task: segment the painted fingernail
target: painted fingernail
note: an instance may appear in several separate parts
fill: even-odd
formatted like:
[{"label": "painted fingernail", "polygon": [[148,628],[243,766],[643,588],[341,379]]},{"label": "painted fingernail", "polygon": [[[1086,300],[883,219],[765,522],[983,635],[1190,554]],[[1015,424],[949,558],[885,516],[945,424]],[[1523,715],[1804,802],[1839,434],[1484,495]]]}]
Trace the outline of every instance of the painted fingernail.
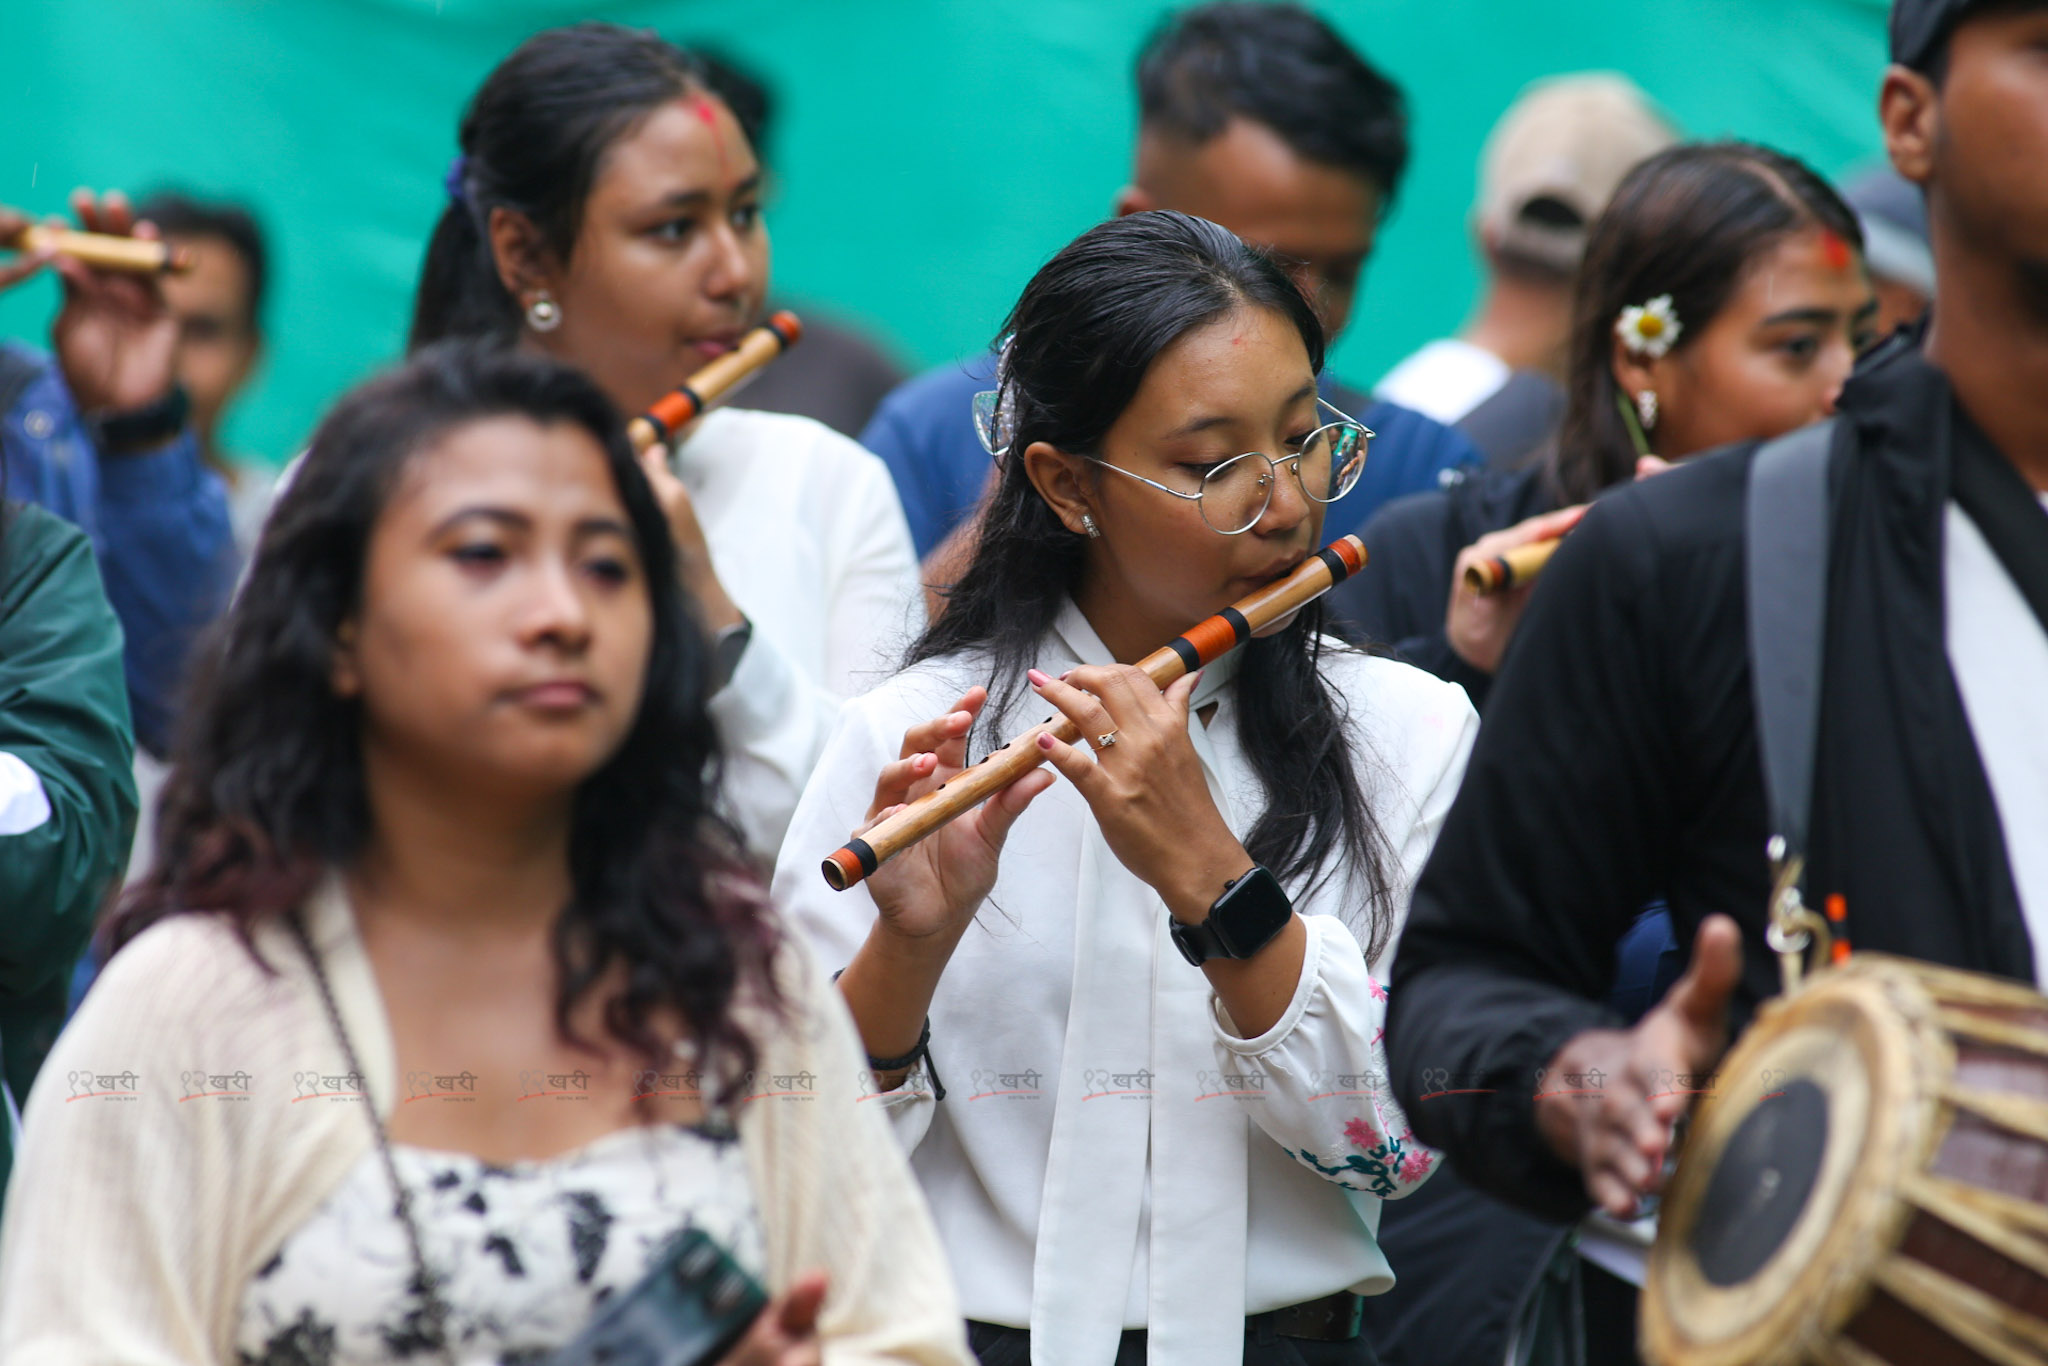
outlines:
[{"label": "painted fingernail", "polygon": [[1063,672],[1060,677],[1062,681],[1068,680],[1074,670],[1068,670]]},{"label": "painted fingernail", "polygon": [[1048,675],[1034,668],[1027,671],[1027,678],[1036,686],[1044,686],[1051,681]]},{"label": "painted fingernail", "polygon": [[1054,738],[1048,733],[1041,733],[1038,737],[1036,742],[1038,747],[1042,750],[1050,751],[1053,747],[1054,743]]}]

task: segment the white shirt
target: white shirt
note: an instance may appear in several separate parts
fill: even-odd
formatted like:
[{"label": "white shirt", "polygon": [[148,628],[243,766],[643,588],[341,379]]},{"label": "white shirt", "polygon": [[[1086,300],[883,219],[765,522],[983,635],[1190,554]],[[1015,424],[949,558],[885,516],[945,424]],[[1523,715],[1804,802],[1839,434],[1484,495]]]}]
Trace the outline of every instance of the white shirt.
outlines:
[{"label": "white shirt", "polygon": [[1395,366],[1374,386],[1376,398],[1416,410],[1442,423],[1454,424],[1500,389],[1510,377],[1510,368],[1498,355],[1455,337],[1430,342]]},{"label": "white shirt", "polygon": [[809,418],[723,407],[708,414],[673,456],[677,473],[692,495],[717,574],[730,597],[752,624],[752,637],[730,681],[709,703],[728,757],[723,797],[755,853],[766,862],[775,856],[791,813],[845,699],[885,679],[926,619],[910,534],[886,466],[857,443]]},{"label": "white shirt", "polygon": [[1999,813],[2008,861],[2035,952],[2037,980],[2048,987],[2048,635],[1975,523],[1952,502],[1945,515],[1944,578],[1946,649]]},{"label": "white shirt", "polygon": [[[876,1102],[887,1107],[929,1199],[970,1318],[1032,1329],[1036,1363],[1106,1366],[1125,1327],[1149,1327],[1149,1360],[1174,1366],[1236,1366],[1245,1316],[1350,1289],[1377,1294],[1393,1282],[1375,1239],[1380,1195],[1404,1195],[1432,1166],[1385,1087],[1384,997],[1346,920],[1367,909],[1342,876],[1310,892],[1289,888],[1310,932],[1301,982],[1281,1020],[1260,1038],[1242,1039],[1216,1007],[1205,977],[1172,947],[1164,903],[1113,856],[1078,791],[1062,781],[1037,798],[1010,833],[995,888],[948,965],[931,1009],[931,1054],[948,1098],[935,1104],[924,1072]],[[818,866],[864,816],[879,768],[897,757],[904,728],[942,713],[968,684],[988,681],[978,659],[955,657],[923,663],[848,706],[795,815],[774,883],[775,895],[828,969],[848,963],[877,914],[865,887],[833,893]],[[1349,707],[1360,777],[1388,841],[1397,917],[1454,796],[1478,722],[1462,690],[1405,665],[1326,643],[1322,670]],[[1231,670],[1212,664],[1195,703],[1219,702],[1211,724],[1189,726],[1204,772],[1230,828],[1245,836],[1265,802],[1239,742]],[[1039,655],[1049,672],[1111,658],[1080,612],[1069,604]],[[998,730],[1005,736],[1041,718],[1046,706],[1027,694]]]}]

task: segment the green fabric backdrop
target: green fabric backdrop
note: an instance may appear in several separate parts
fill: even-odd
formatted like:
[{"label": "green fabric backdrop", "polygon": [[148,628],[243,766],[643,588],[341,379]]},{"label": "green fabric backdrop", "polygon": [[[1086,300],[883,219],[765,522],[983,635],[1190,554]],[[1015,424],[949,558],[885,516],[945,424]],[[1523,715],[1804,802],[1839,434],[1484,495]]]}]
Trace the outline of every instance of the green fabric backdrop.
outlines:
[{"label": "green fabric backdrop", "polygon": [[[0,203],[54,213],[75,184],[145,189],[165,181],[254,204],[272,233],[277,261],[269,360],[228,431],[231,447],[276,459],[296,449],[329,399],[399,349],[419,253],[439,206],[460,104],[492,64],[532,30],[601,16],[716,45],[768,75],[779,95],[771,210],[778,294],[865,320],[909,363],[932,364],[981,347],[1034,266],[1105,211],[1127,171],[1134,121],[1130,60],[1166,4],[1155,0],[638,0],[0,0]],[[1458,326],[1476,283],[1466,224],[1479,145],[1493,120],[1524,82],[1551,72],[1608,67],[1631,74],[1693,135],[1764,139],[1836,176],[1878,155],[1874,104],[1883,58],[1884,0],[1326,0],[1320,8],[1410,93],[1415,160],[1333,369],[1367,384],[1415,344]],[[56,290],[44,281],[0,297],[0,334],[44,340]]]}]

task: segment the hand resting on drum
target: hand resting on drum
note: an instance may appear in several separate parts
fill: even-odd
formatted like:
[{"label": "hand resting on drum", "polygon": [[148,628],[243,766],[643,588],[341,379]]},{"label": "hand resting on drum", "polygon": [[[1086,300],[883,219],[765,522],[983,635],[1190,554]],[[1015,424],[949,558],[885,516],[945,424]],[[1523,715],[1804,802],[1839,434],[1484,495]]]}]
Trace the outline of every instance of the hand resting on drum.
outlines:
[{"label": "hand resting on drum", "polygon": [[1727,1048],[1727,1002],[1741,975],[1741,938],[1733,919],[1715,914],[1701,923],[1687,970],[1656,1006],[1630,1030],[1590,1030],[1569,1039],[1548,1064],[1550,1078],[1598,1073],[1603,1080],[1595,1089],[1540,1086],[1535,1103],[1536,1126],[1557,1153],[1582,1171],[1590,1199],[1616,1218],[1633,1218],[1643,1197],[1660,1189],[1673,1125],[1691,1104],[1694,1092],[1668,1079],[1709,1071]]}]

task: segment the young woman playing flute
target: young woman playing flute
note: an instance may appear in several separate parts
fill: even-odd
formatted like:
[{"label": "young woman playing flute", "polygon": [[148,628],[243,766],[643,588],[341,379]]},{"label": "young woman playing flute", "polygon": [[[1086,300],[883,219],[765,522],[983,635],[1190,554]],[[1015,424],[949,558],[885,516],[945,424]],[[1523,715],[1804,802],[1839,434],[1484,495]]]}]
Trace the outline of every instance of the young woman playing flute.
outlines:
[{"label": "young woman playing flute", "polygon": [[1424,668],[1464,685],[1480,708],[1533,586],[1533,574],[1503,592],[1481,595],[1466,580],[1467,569],[1570,531],[1586,502],[1603,490],[1730,441],[1772,437],[1825,416],[1869,335],[1876,308],[1854,214],[1822,179],[1802,163],[1759,145],[1730,143],[1680,145],[1653,156],[1630,173],[1590,232],[1576,287],[1565,416],[1557,441],[1529,468],[1483,474],[1446,491],[1417,495],[1378,514],[1362,534],[1378,571],[1333,593],[1330,609]]},{"label": "young woman playing flute", "polygon": [[[769,285],[770,247],[761,207],[763,169],[745,132],[693,56],[645,31],[592,22],[538,33],[488,75],[464,114],[446,205],[426,254],[414,311],[413,345],[452,335],[495,337],[583,368],[631,418],[736,346],[759,319]],[[790,813],[844,696],[873,685],[924,619],[910,536],[886,467],[852,441],[809,419],[726,406],[692,424],[646,462],[677,539],[685,586],[716,646],[720,686],[710,705],[731,760],[725,797],[758,860],[772,862]]]},{"label": "young woman playing flute", "polygon": [[[1221,227],[1157,211],[1098,225],[1052,258],[1016,304],[987,423],[1001,472],[974,561],[901,675],[848,706],[795,815],[774,890],[840,981],[876,1070],[879,1099],[912,1154],[962,1288],[971,1341],[984,1362],[1351,1363],[1375,1359],[1357,1337],[1358,1297],[1392,1281],[1373,1239],[1380,1201],[1413,1189],[1434,1163],[1385,1099],[1378,1033],[1384,997],[1373,975],[1458,780],[1476,721],[1461,692],[1405,665],[1355,652],[1320,634],[1315,605],[1163,692],[1130,663],[1299,564],[1319,547],[1326,506],[1355,482],[1357,426],[1316,399],[1322,328],[1284,271]],[[865,825],[1051,713],[1071,718],[1084,741],[1047,746],[1049,763],[840,894],[820,879],[817,860]]]}]

